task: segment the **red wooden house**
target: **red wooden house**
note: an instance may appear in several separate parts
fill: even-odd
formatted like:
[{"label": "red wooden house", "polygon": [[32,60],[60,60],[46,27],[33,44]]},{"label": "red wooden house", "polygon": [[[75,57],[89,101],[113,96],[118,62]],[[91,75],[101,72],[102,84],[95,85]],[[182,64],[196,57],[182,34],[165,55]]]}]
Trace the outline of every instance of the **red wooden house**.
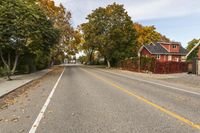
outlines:
[{"label": "red wooden house", "polygon": [[155,43],[151,43],[147,45],[143,45],[140,49],[138,53],[139,56],[150,57],[155,57],[158,61],[163,62],[172,61],[181,62],[185,60],[185,57],[188,52],[187,50],[183,48],[181,44],[177,42],[172,42],[168,43],[166,42],[157,42]]}]

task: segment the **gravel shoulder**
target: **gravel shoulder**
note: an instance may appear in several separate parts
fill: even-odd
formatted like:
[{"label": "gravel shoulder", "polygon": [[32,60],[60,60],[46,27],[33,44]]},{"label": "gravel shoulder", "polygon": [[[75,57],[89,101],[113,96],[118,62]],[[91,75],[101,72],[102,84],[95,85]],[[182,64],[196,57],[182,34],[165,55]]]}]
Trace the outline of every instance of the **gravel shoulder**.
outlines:
[{"label": "gravel shoulder", "polygon": [[141,73],[124,70],[114,68],[108,69],[107,68],[102,66],[103,67],[89,66],[84,66],[87,67],[103,71],[110,73],[118,74],[122,75],[136,79],[149,81],[160,84],[173,87],[180,89],[197,93],[200,93],[200,76],[195,75],[191,74],[184,73],[168,74],[159,74],[145,73]]},{"label": "gravel shoulder", "polygon": [[192,74],[183,73],[169,74],[159,74],[143,73],[133,72],[125,70],[115,69],[114,68],[110,69],[103,68],[99,68],[97,69],[105,70],[121,74],[123,74],[136,77],[141,78],[143,78],[151,80],[155,80],[164,82],[174,84],[182,85],[190,87],[199,88],[200,91],[200,76]]}]

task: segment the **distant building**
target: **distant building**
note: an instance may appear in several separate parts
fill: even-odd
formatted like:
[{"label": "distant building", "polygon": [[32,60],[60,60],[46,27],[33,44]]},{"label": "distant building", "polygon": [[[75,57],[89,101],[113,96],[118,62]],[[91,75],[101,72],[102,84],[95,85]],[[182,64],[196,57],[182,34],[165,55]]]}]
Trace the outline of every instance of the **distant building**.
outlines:
[{"label": "distant building", "polygon": [[140,56],[147,57],[154,57],[159,61],[164,62],[169,61],[173,61],[180,62],[185,61],[185,56],[187,55],[188,51],[184,48],[182,47],[181,43],[175,42],[169,42],[171,43],[165,42],[157,42],[155,43],[151,43],[147,45],[143,45],[138,52],[139,57]]}]

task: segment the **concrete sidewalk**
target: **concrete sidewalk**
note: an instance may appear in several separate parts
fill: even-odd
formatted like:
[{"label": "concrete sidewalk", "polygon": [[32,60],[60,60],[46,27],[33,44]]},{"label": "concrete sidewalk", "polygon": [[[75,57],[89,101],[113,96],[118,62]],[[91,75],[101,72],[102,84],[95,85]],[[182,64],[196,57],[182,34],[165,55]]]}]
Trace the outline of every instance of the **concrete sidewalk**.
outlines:
[{"label": "concrete sidewalk", "polygon": [[40,71],[30,74],[21,75],[13,76],[12,77],[13,80],[12,81],[8,81],[4,78],[0,78],[0,97],[1,97],[11,92],[24,85],[32,81],[42,77],[48,73],[49,72],[53,70],[54,69],[46,69],[41,71]]}]

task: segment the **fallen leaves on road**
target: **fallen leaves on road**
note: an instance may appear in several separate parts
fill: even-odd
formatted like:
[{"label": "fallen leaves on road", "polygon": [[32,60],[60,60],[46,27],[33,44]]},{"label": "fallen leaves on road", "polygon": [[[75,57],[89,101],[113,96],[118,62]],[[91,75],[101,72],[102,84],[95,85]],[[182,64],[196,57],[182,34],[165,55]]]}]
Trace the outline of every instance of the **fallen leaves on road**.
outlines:
[{"label": "fallen leaves on road", "polygon": [[[19,101],[17,101],[17,97],[18,97],[22,96],[27,99],[28,97],[28,93],[31,89],[38,88],[38,87],[42,81],[47,79],[49,75],[50,76],[53,76],[58,73],[62,72],[63,67],[54,67],[52,71],[48,73],[44,76],[43,77],[33,81],[27,84],[22,87],[19,88],[12,92],[7,95],[3,96],[5,97],[0,98],[0,112],[2,108],[3,109],[6,109],[9,105],[13,105],[15,103]],[[31,99],[26,100],[29,101],[31,101]],[[24,104],[22,103],[20,102],[20,104]]]}]

